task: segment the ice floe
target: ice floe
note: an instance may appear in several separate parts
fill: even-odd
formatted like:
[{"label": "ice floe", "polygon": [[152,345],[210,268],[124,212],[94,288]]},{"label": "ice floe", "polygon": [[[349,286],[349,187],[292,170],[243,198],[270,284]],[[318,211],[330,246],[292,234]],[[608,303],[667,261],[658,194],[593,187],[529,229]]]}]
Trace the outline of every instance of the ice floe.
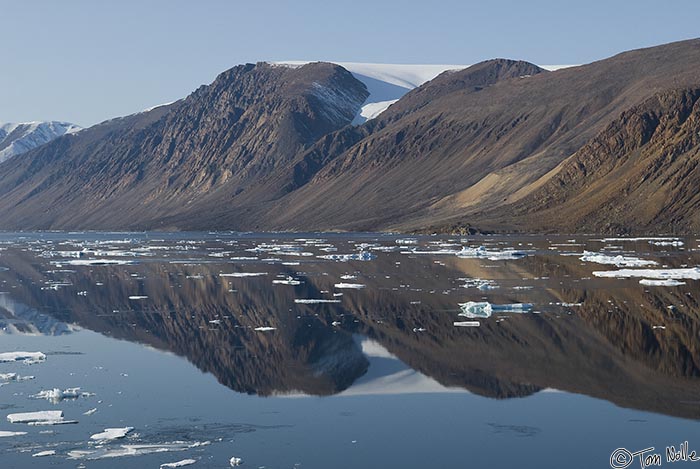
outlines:
[{"label": "ice floe", "polygon": [[370,252],[366,251],[362,251],[358,253],[348,254],[333,254],[317,256],[317,258],[322,259],[332,260],[340,262],[355,261],[370,261],[376,258],[376,255]]},{"label": "ice floe", "polygon": [[6,352],[0,353],[0,362],[11,362],[20,361],[26,364],[33,364],[42,362],[46,360],[46,355],[41,352],[28,352],[18,351],[16,352]]},{"label": "ice floe", "polygon": [[592,262],[600,264],[613,265],[620,267],[642,267],[656,265],[659,264],[654,261],[641,259],[636,257],[619,255],[612,256],[602,253],[584,251],[580,259],[585,262]]},{"label": "ice floe", "polygon": [[209,445],[209,441],[201,442],[195,442],[175,441],[158,444],[136,444],[120,445],[117,447],[107,447],[97,448],[93,450],[74,450],[67,453],[69,459],[80,460],[96,460],[120,457],[135,456],[157,453],[186,451],[193,448]]},{"label": "ice floe", "polygon": [[245,278],[248,277],[255,277],[267,275],[267,272],[236,272],[234,273],[220,273],[219,276],[222,277]]},{"label": "ice floe", "polygon": [[55,404],[67,399],[77,399],[81,397],[88,397],[94,395],[87,392],[81,392],[79,387],[75,387],[62,390],[55,388],[48,390],[43,390],[36,394],[31,396],[32,397],[38,399],[45,399]]},{"label": "ice floe", "polygon": [[198,461],[194,459],[184,459],[179,461],[170,463],[165,463],[160,465],[160,469],[166,469],[182,467],[194,464]]},{"label": "ice floe", "polygon": [[130,432],[135,428],[132,427],[123,427],[119,428],[107,428],[102,432],[91,435],[90,438],[92,440],[107,441],[119,439],[123,438]]},{"label": "ice floe", "polygon": [[32,457],[44,457],[56,455],[56,451],[54,450],[45,450],[47,451],[43,451],[33,454],[32,453]]},{"label": "ice floe", "polygon": [[0,438],[9,437],[26,435],[28,433],[26,432],[22,432],[4,431],[0,431]]},{"label": "ice floe", "polygon": [[42,424],[53,424],[66,422],[63,418],[63,411],[57,410],[51,410],[49,411],[42,411],[19,413],[15,413],[7,415],[7,420],[11,423]]},{"label": "ice floe", "polygon": [[610,278],[620,278],[641,277],[647,279],[673,279],[677,280],[682,279],[687,279],[700,280],[700,267],[692,268],[660,269],[623,269],[615,271],[594,271],[593,275],[597,277]]},{"label": "ice floe", "polygon": [[338,283],[334,285],[335,288],[340,289],[361,289],[365,288],[365,284],[349,283]]},{"label": "ice floe", "polygon": [[298,304],[310,304],[331,303],[339,303],[342,301],[335,299],[295,299],[294,302]]},{"label": "ice floe", "polygon": [[30,380],[35,379],[35,377],[33,376],[23,376],[19,375],[16,373],[0,373],[0,381],[7,382],[14,382]]},{"label": "ice floe", "polygon": [[514,260],[522,258],[528,255],[528,252],[512,249],[496,250],[488,249],[484,246],[480,246],[475,248],[466,246],[454,254],[461,258],[483,258],[496,261],[499,260]]},{"label": "ice floe", "polygon": [[234,456],[230,458],[229,463],[231,467],[239,466],[243,463],[242,459]]},{"label": "ice floe", "polygon": [[677,280],[671,279],[662,280],[654,279],[640,279],[639,283],[646,286],[664,286],[669,287],[685,285],[685,282],[681,282]]},{"label": "ice floe", "polygon": [[302,282],[292,277],[287,277],[284,279],[275,279],[271,282],[274,284],[289,285],[295,286],[300,285]]},{"label": "ice floe", "polygon": [[469,318],[489,318],[495,313],[527,313],[532,311],[533,305],[528,303],[521,303],[497,305],[492,304],[488,302],[471,302],[461,303],[459,305],[462,311],[457,315]]},{"label": "ice floe", "polygon": [[477,321],[456,321],[452,323],[454,324],[453,325],[457,327],[479,327],[481,322]]},{"label": "ice floe", "polygon": [[276,327],[265,326],[262,326],[254,328],[255,331],[265,332],[268,331],[273,331],[277,329]]}]

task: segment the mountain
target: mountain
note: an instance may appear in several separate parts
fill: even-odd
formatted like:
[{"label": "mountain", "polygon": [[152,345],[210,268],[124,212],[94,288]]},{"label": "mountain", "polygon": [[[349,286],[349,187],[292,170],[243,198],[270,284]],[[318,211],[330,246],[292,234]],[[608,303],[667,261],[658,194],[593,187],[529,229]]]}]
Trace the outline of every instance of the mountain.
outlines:
[{"label": "mountain", "polygon": [[[490,229],[514,229],[502,215],[496,225],[489,210],[516,202],[535,190],[554,174],[552,170],[587,144],[623,113],[661,92],[700,84],[700,41],[693,40],[629,52],[591,64],[549,72],[516,71],[517,78],[499,80],[487,86],[476,85],[469,77],[480,67],[491,69],[513,63],[492,61],[455,73],[446,73],[407,94],[377,118],[356,129],[342,131],[319,142],[317,154],[322,154],[324,163],[303,186],[291,193],[267,214],[276,226],[294,229],[306,227],[358,230],[385,229],[413,230],[430,229],[449,230],[470,224]],[[528,230],[542,230],[538,223],[528,223]],[[629,228],[643,229],[635,220]],[[658,230],[668,229],[660,220]],[[555,215],[564,219],[568,215],[564,212]]]},{"label": "mountain", "polygon": [[[551,71],[523,61],[494,59],[459,70],[447,70],[417,87],[408,89],[443,68],[417,69],[349,64],[354,73],[336,64],[247,64],[230,69],[183,100],[135,115],[109,121],[28,152],[19,162],[0,166],[0,228],[316,230],[492,230],[638,232],[697,231],[694,160],[697,150],[693,92],[700,87],[700,39],[627,52],[590,64]],[[628,195],[650,198],[650,203],[632,204]]]},{"label": "mountain", "polygon": [[50,121],[46,122],[11,123],[0,124],[0,163],[16,155],[21,154],[66,134],[72,134],[82,129],[78,126],[65,122]]},{"label": "mountain", "polygon": [[[185,220],[204,214],[201,207],[229,206],[254,188],[259,180],[282,167],[298,153],[326,134],[350,124],[368,94],[365,86],[339,65],[315,63],[296,68],[282,67],[262,63],[241,65],[219,75],[211,85],[201,87],[185,99],[144,112],[99,124],[70,137],[59,139],[35,151],[31,156],[8,168],[0,181],[5,226],[61,226],[78,225],[106,227],[115,224],[136,227],[146,220],[154,227],[166,223],[155,219],[178,214]],[[262,194],[263,201],[274,194]]]}]

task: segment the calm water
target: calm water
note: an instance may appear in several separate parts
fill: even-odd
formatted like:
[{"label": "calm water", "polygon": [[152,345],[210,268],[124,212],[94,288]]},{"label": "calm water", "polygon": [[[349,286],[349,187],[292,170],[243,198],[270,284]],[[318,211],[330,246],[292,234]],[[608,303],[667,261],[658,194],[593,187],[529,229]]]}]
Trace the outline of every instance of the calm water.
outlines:
[{"label": "calm water", "polygon": [[[698,463],[667,463],[665,447],[686,441],[700,453],[700,281],[692,279],[700,262],[697,239],[627,240],[575,237],[414,237],[366,234],[346,235],[95,233],[0,234],[0,352],[42,352],[46,359],[30,365],[21,360],[0,362],[0,431],[25,433],[0,437],[0,467],[152,467],[193,458],[193,468],[228,467],[231,457],[241,458],[245,468],[606,468],[616,447],[633,452],[652,447],[662,455],[662,467],[695,467]],[[6,421],[5,415],[58,409],[74,424],[37,426]],[[40,399],[40,391],[78,387],[79,398]],[[122,439],[90,439],[108,428],[134,427]],[[660,285],[639,283],[661,270],[680,279]],[[638,277],[616,278],[593,272],[648,269]],[[476,302],[469,317],[459,316],[465,302]]]}]

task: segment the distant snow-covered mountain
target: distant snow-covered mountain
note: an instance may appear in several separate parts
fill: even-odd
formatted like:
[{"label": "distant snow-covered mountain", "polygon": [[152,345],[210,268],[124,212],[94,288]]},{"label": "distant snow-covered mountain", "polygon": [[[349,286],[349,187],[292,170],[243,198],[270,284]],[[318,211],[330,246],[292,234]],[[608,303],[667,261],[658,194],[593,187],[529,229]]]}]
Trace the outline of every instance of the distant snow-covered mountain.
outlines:
[{"label": "distant snow-covered mountain", "polygon": [[4,124],[0,123],[0,163],[14,156],[28,151],[65,134],[74,133],[82,129],[78,126],[67,122],[47,121],[49,122],[8,123]]}]

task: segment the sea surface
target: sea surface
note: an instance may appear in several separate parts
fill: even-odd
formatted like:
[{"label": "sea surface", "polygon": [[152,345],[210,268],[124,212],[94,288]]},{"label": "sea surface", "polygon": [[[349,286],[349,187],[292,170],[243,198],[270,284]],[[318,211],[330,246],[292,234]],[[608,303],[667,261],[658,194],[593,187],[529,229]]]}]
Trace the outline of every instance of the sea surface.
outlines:
[{"label": "sea surface", "polygon": [[[697,238],[614,238],[571,236],[487,236],[453,237],[370,234],[143,233],[44,232],[38,233],[0,233],[0,468],[158,468],[171,462],[195,468],[225,468],[236,462],[246,468],[606,468],[643,467],[639,458],[659,454],[660,467],[700,467],[700,462],[669,462],[665,449],[688,442],[689,451],[700,451],[700,254]],[[32,414],[39,422],[15,423],[18,414],[61,410],[62,417]]]}]

